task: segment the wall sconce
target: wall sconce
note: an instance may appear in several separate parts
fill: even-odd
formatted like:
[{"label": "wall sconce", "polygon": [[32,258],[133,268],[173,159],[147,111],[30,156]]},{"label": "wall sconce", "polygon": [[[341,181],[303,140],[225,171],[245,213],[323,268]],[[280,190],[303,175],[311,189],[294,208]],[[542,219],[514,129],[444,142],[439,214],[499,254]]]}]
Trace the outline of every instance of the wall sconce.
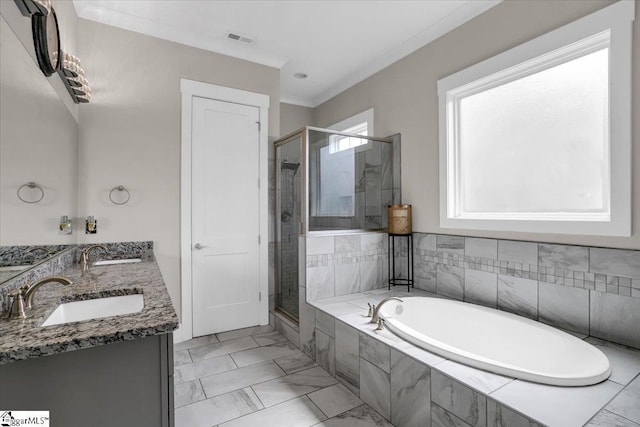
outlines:
[{"label": "wall sconce", "polygon": [[80,60],[74,55],[63,52],[60,46],[60,38],[56,14],[52,6],[52,0],[14,0],[21,13],[32,20],[32,28],[34,43],[38,64],[44,75],[48,77],[57,72],[75,104],[91,102],[91,89],[84,75],[84,71],[80,65]]},{"label": "wall sconce", "polygon": [[50,0],[15,0],[15,2],[18,7],[23,15],[23,16],[30,17],[35,14],[40,14],[45,16],[49,14],[51,10],[52,5]]},{"label": "wall sconce", "polygon": [[84,75],[84,71],[80,64],[79,58],[72,54],[64,52],[62,52],[62,57],[61,66],[58,72],[70,95],[75,103],[87,103],[91,101],[91,89]]}]

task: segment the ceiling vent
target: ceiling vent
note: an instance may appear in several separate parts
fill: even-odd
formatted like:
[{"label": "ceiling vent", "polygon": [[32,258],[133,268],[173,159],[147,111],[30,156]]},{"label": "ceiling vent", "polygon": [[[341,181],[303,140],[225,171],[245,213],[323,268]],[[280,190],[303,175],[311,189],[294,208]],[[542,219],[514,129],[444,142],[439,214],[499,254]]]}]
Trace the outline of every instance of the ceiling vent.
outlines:
[{"label": "ceiling vent", "polygon": [[254,39],[250,37],[243,36],[236,33],[231,32],[227,32],[226,34],[226,38],[230,40],[237,41],[248,45],[252,45],[255,43],[255,39]]}]

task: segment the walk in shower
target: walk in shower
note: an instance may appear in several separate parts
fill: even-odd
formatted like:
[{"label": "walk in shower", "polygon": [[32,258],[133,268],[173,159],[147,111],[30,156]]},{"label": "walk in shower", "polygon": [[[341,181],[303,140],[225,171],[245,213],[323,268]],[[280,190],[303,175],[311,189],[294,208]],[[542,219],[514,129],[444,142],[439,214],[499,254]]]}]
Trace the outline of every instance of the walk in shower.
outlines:
[{"label": "walk in shower", "polygon": [[275,142],[275,168],[276,190],[275,219],[276,240],[275,244],[276,286],[275,306],[277,310],[297,322],[299,315],[299,276],[304,273],[305,262],[299,259],[299,239],[301,235],[312,234],[387,229],[386,206],[400,201],[399,180],[398,136],[391,138],[381,138],[358,135],[311,127],[307,127]]}]

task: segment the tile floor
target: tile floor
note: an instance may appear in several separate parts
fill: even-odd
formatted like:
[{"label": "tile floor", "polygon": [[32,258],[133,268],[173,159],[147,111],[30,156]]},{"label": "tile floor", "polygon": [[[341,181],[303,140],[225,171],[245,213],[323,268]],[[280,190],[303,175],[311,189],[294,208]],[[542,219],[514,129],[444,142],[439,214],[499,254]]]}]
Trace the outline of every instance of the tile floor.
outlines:
[{"label": "tile floor", "polygon": [[278,333],[269,326],[262,326],[215,334],[176,344],[174,348],[175,372],[175,427],[210,427],[214,426],[237,427],[252,426],[269,427],[298,427],[315,426],[348,427],[391,426],[383,417],[348,390]]}]

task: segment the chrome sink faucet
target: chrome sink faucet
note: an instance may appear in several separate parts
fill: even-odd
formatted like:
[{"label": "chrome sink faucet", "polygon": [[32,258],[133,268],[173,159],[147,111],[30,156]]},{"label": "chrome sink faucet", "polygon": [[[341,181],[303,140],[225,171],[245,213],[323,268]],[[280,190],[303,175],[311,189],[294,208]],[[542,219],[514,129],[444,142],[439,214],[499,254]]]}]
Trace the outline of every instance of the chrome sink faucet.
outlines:
[{"label": "chrome sink faucet", "polygon": [[13,299],[10,309],[2,315],[2,319],[27,319],[29,312],[33,307],[33,297],[36,291],[43,285],[49,283],[58,283],[64,285],[70,285],[74,283],[71,280],[63,276],[51,276],[42,279],[30,285],[25,285],[9,293],[9,294]]},{"label": "chrome sink faucet", "polygon": [[101,245],[91,245],[83,250],[81,254],[81,258],[80,263],[82,268],[82,272],[85,273],[89,271],[89,262],[90,256],[92,251],[98,249],[102,249],[103,251],[108,253],[108,249],[105,246]]},{"label": "chrome sink faucet", "polygon": [[381,319],[379,315],[379,312],[382,306],[387,302],[391,300],[395,300],[400,302],[404,302],[403,300],[397,297],[388,297],[379,302],[379,304],[373,309],[372,318],[370,322],[371,323],[381,323],[380,321]]}]

